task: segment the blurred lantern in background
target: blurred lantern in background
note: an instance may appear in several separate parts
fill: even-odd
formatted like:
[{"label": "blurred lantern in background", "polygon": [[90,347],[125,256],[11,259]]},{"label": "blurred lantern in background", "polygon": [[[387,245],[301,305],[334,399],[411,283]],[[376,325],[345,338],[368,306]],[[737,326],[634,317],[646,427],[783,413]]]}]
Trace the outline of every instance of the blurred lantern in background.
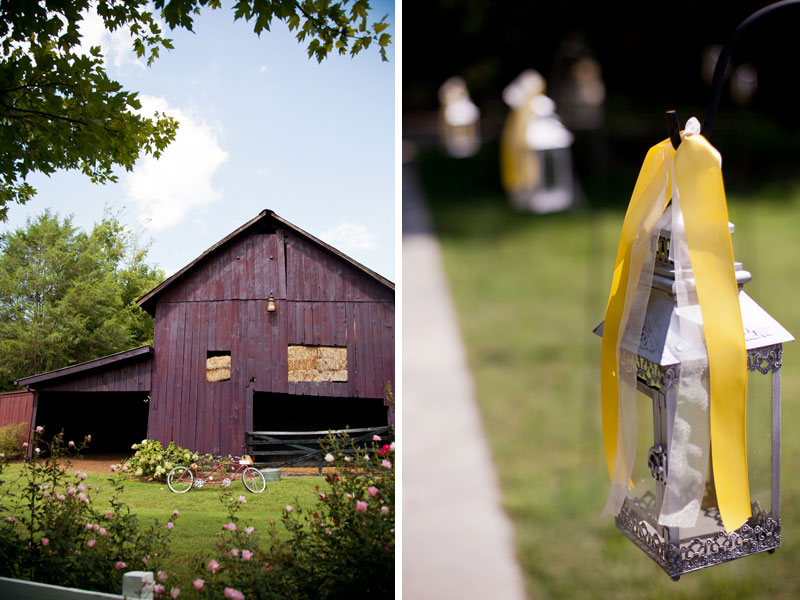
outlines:
[{"label": "blurred lantern in background", "polygon": [[551,88],[553,97],[557,104],[559,114],[565,126],[572,132],[599,130],[602,126],[604,118],[604,104],[606,92],[599,63],[578,36],[574,35],[567,38],[561,45],[555,56]]},{"label": "blurred lantern in background", "polygon": [[723,49],[723,45],[713,45],[708,47],[704,50],[702,55],[701,70],[702,77],[705,83],[710,86],[712,83],[717,62]]},{"label": "blurred lantern in background", "polygon": [[756,69],[752,64],[744,63],[736,68],[733,73],[731,79],[731,98],[740,106],[745,106],[750,103],[758,87],[758,78]]},{"label": "blurred lantern in background", "polygon": [[545,81],[537,71],[526,70],[503,91],[503,99],[510,108],[501,138],[501,180],[516,209],[544,213],[565,210],[574,203],[574,190],[571,151],[573,136],[564,126],[556,114],[554,101],[544,95]]},{"label": "blurred lantern in background", "polygon": [[443,145],[450,156],[460,158],[472,156],[479,150],[481,142],[479,121],[480,115],[479,109],[470,99],[465,81],[459,77],[451,77],[443,83],[439,90],[440,110],[440,133]]}]

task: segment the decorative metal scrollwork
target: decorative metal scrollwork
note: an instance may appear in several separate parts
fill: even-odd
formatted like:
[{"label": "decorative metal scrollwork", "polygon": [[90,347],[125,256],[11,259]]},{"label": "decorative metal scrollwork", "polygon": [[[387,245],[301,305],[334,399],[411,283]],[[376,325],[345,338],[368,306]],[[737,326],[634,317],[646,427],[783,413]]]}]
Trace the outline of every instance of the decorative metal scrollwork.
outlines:
[{"label": "decorative metal scrollwork", "polygon": [[673,263],[669,257],[670,241],[670,237],[666,236],[659,236],[657,244],[656,253],[656,261],[662,263],[672,265]]},{"label": "decorative metal scrollwork", "polygon": [[746,524],[730,534],[722,531],[710,537],[695,538],[681,542],[680,545],[670,544],[638,518],[629,506],[630,500],[626,499],[616,519],[617,528],[651,558],[670,576],[674,578],[693,571],[743,557],[752,554],[777,548],[781,546],[781,522],[768,516],[761,524],[754,525]]},{"label": "decorative metal scrollwork", "polygon": [[648,456],[648,464],[652,477],[658,482],[666,482],[666,466],[667,462],[666,453],[663,447],[659,444],[650,448]]},{"label": "decorative metal scrollwork", "polygon": [[748,368],[751,371],[758,371],[763,374],[776,371],[782,367],[782,354],[783,352],[781,344],[777,344],[753,349],[747,352]]},{"label": "decorative metal scrollwork", "polygon": [[679,376],[679,365],[674,365],[667,367],[662,367],[655,363],[641,356],[637,356],[637,379],[649,387],[663,391],[671,388],[677,384]]}]

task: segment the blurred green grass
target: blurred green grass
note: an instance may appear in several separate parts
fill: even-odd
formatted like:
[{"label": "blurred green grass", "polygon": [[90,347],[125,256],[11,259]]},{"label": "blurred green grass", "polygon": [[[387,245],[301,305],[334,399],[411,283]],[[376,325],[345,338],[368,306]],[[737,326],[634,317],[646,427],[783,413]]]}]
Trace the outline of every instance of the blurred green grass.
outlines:
[{"label": "blurred green grass", "polygon": [[[624,210],[638,174],[636,166],[582,181],[585,200],[581,208],[571,213],[541,216],[513,212],[497,181],[496,147],[489,146],[473,159],[453,160],[430,148],[419,153],[416,165],[442,248],[444,263],[457,311],[489,443],[498,468],[505,507],[515,526],[517,552],[531,598],[800,598],[800,482],[794,472],[800,458],[800,433],[794,427],[800,420],[800,353],[793,343],[786,346],[783,371],[782,502],[782,548],[772,555],[760,554],[684,576],[677,584],[616,530],[612,518],[600,518],[608,489],[600,426],[599,393],[600,339],[591,332],[603,317]],[[733,175],[728,190],[730,219],[737,225],[733,239],[736,258],[754,275],[746,291],[791,332],[800,334],[800,314],[796,299],[800,290],[800,182],[757,183],[750,180],[741,186]]]}]

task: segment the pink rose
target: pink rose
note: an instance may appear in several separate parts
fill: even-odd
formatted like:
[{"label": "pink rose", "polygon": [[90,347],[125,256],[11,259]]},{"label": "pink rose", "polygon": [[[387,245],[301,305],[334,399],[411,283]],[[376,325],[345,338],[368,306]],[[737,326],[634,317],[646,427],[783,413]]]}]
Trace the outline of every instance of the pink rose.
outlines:
[{"label": "pink rose", "polygon": [[92,547],[96,544],[96,540],[95,539],[91,539],[87,541],[87,546],[91,548]]},{"label": "pink rose", "polygon": [[41,542],[42,546],[46,546],[49,545],[49,538],[45,537],[43,537],[42,539],[41,537]]},{"label": "pink rose", "polygon": [[380,511],[382,515],[386,515],[389,514],[390,510],[388,506],[382,506],[380,510]]},{"label": "pink rose", "polygon": [[240,495],[238,499],[238,502],[241,503],[246,503],[247,501],[245,497],[246,496]]},{"label": "pink rose", "polygon": [[166,529],[168,530],[172,530],[174,527],[174,523],[171,521],[169,521],[166,525]]},{"label": "pink rose", "polygon": [[165,589],[163,585],[159,584],[156,584],[153,589],[155,595],[157,596],[164,593]]},{"label": "pink rose", "polygon": [[242,592],[239,591],[234,588],[226,587],[224,590],[224,597],[233,600],[244,600],[244,596]]},{"label": "pink rose", "polygon": [[248,561],[252,558],[253,554],[252,551],[244,549],[241,553],[243,562],[244,561]]},{"label": "pink rose", "polygon": [[391,469],[392,468],[392,464],[391,462],[387,460],[383,460],[381,463],[381,466],[387,469]]},{"label": "pink rose", "polygon": [[357,512],[363,512],[367,511],[367,503],[363,501],[359,500],[356,503],[356,508]]},{"label": "pink rose", "polygon": [[209,561],[208,566],[209,570],[211,570],[212,574],[215,574],[220,565],[219,564],[216,560],[212,559],[213,560]]},{"label": "pink rose", "polygon": [[108,520],[111,520],[113,517],[113,511],[109,510],[106,515]]},{"label": "pink rose", "polygon": [[369,486],[367,492],[368,490],[369,495],[373,497],[378,493],[378,489],[373,486]]},{"label": "pink rose", "polygon": [[374,441],[381,441],[381,437],[379,435],[375,434],[372,439]]},{"label": "pink rose", "polygon": [[245,533],[249,535],[253,533],[255,528],[252,526],[250,526],[245,529]]},{"label": "pink rose", "polygon": [[193,581],[192,586],[193,584],[194,589],[198,590],[198,591],[202,589],[204,585],[204,580],[200,578],[198,578]]},{"label": "pink rose", "polygon": [[101,527],[98,531],[99,535],[103,536],[107,536],[107,532],[105,528]]},{"label": "pink rose", "polygon": [[122,561],[118,561],[116,564],[116,568],[119,570],[121,570],[125,568],[126,567],[126,563]]},{"label": "pink rose", "polygon": [[173,587],[170,591],[170,597],[174,599],[178,598],[178,597],[180,593],[180,589],[176,587]]},{"label": "pink rose", "polygon": [[288,505],[285,508],[285,509],[287,513],[291,513],[293,509],[292,506]]},{"label": "pink rose", "polygon": [[173,515],[178,517],[179,513],[178,509],[174,509],[173,511]]},{"label": "pink rose", "polygon": [[164,571],[162,570],[157,572],[157,577],[158,581],[163,583],[167,580],[168,576],[168,574]]}]

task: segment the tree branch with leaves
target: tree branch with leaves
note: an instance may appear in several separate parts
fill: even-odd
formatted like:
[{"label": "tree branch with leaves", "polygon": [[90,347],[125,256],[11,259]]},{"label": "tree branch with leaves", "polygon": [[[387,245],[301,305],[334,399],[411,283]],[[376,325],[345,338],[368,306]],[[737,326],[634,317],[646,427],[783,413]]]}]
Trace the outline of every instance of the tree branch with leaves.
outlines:
[{"label": "tree branch with leaves", "polygon": [[[137,93],[126,89],[107,75],[100,47],[93,47],[87,51],[82,47],[80,26],[93,9],[110,32],[126,27],[132,38],[132,50],[150,66],[164,50],[173,50],[172,40],[165,36],[162,22],[171,30],[179,28],[193,31],[194,17],[203,10],[222,9],[221,0],[62,0],[0,0],[0,148],[0,221],[6,220],[9,203],[26,203],[37,192],[25,179],[35,171],[49,175],[59,169],[78,169],[96,184],[117,181],[116,168],[131,170],[142,153],[158,157],[175,138],[178,122],[166,115],[157,113],[151,116],[142,115]],[[353,56],[374,45],[384,61],[390,41],[388,15],[372,22],[369,0],[238,0],[232,4],[234,19],[252,23],[254,32],[259,36],[277,21],[284,22],[299,42],[306,45],[309,57],[321,62],[331,53]]]}]

